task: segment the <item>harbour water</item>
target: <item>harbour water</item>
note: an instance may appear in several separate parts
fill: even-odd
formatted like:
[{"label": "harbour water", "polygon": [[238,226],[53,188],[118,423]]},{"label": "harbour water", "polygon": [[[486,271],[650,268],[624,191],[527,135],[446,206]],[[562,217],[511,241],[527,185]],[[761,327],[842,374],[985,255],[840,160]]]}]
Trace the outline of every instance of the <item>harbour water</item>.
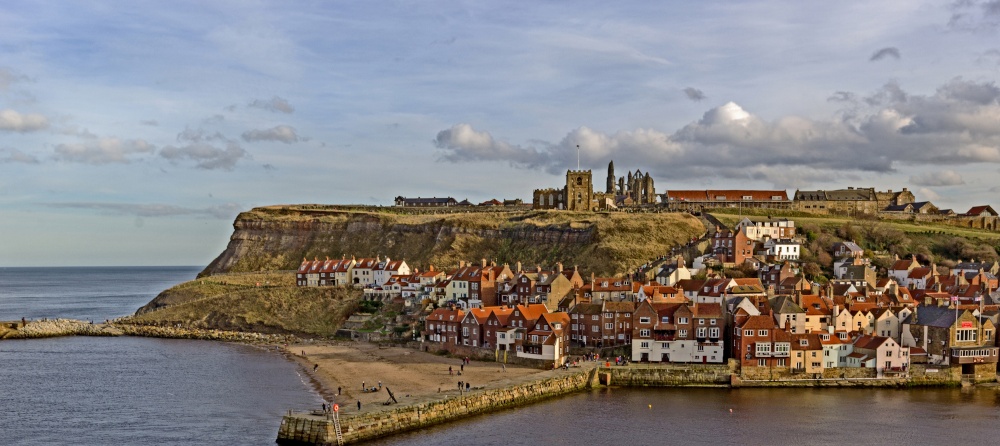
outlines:
[{"label": "harbour water", "polygon": [[[4,414],[0,415],[0,444],[25,445],[273,445],[281,415],[289,408],[317,407],[323,402],[295,365],[277,353],[243,345],[203,341],[123,337],[109,338],[70,337],[45,339],[0,341],[0,392]],[[174,268],[0,268],[0,321],[64,317],[100,321],[130,314],[169,286],[194,278],[199,268],[182,267]]]},{"label": "harbour water", "polygon": [[[146,445],[272,445],[284,410],[317,407],[323,402],[300,374],[297,366],[277,354],[254,347],[216,342],[122,337],[114,338],[71,337],[33,340],[0,341],[0,394],[3,398],[0,420],[0,444],[27,445]],[[377,441],[390,445],[635,444],[893,444],[949,444],[990,441],[1000,420],[1000,393],[993,388],[961,389],[635,389],[613,388],[588,391],[513,410],[485,415]],[[0,320],[66,317],[99,321],[129,314],[169,286],[193,278],[198,268],[0,268]],[[54,275],[61,283],[49,283]]]}]

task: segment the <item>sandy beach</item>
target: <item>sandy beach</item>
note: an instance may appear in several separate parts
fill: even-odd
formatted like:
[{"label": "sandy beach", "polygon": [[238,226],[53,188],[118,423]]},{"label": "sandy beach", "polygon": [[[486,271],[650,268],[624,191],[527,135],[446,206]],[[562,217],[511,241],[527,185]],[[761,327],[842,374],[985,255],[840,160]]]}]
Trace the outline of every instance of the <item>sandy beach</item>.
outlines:
[{"label": "sandy beach", "polygon": [[[330,344],[295,344],[284,347],[288,355],[298,361],[317,387],[324,400],[338,402],[344,415],[358,413],[357,400],[362,402],[362,412],[387,409],[384,403],[390,398],[384,387],[390,388],[400,404],[413,404],[459,395],[458,381],[467,382],[474,388],[501,386],[550,373],[539,369],[508,364],[505,369],[495,362],[482,362],[473,360],[463,366],[461,358],[451,358],[410,349],[394,347],[382,348],[372,343],[346,343]],[[362,383],[368,388],[378,388],[380,381],[383,389],[373,392],[362,392]],[[339,387],[342,394],[336,395]]]}]

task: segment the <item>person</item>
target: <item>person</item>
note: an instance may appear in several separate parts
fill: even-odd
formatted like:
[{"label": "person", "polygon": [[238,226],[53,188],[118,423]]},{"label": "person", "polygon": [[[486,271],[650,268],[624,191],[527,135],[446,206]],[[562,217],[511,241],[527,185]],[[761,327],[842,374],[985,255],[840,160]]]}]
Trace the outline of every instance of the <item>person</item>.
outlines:
[{"label": "person", "polygon": [[380,381],[378,381],[378,387],[380,391],[382,387],[382,382]]},{"label": "person", "polygon": [[314,364],[314,366],[313,371],[315,372],[318,368],[318,364]]},{"label": "person", "polygon": [[338,396],[341,395],[342,388],[338,386],[338,390],[337,394]]},{"label": "person", "polygon": [[365,383],[363,380],[362,385],[362,390],[365,391],[367,390],[366,385],[365,387]]},{"label": "person", "polygon": [[327,407],[325,403],[322,404],[322,409],[324,413],[327,411]]},{"label": "person", "polygon": [[505,374],[506,371],[506,367],[505,364],[502,364],[502,370]]},{"label": "person", "polygon": [[466,382],[465,385],[466,391],[467,393],[470,389],[471,388],[470,383]]},{"label": "person", "polygon": [[357,400],[357,405],[359,412],[361,409],[361,404],[360,400]]},{"label": "person", "polygon": [[465,363],[463,362],[460,366],[460,371],[464,371],[464,367]]},{"label": "person", "polygon": [[453,375],[453,370],[451,366],[449,366],[448,372],[449,370],[449,375]]}]

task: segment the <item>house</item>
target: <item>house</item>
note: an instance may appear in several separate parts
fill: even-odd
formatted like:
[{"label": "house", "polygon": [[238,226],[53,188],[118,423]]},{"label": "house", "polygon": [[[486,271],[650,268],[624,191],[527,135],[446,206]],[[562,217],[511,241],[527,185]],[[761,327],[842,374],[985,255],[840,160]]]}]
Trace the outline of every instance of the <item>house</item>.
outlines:
[{"label": "house", "polygon": [[782,262],[778,264],[768,265],[758,268],[758,276],[761,282],[761,285],[766,289],[772,289],[777,290],[780,284],[786,279],[795,277],[795,273],[792,268],[789,262]]},{"label": "house", "polygon": [[871,333],[877,336],[892,338],[898,342],[899,338],[900,320],[890,308],[876,308],[870,312],[873,317]]},{"label": "house", "polygon": [[640,303],[635,311],[632,345],[632,359],[636,361],[696,363],[722,363],[725,359],[723,334],[725,329],[721,305],[715,304],[697,304],[687,305],[671,303],[657,303],[647,300]]},{"label": "house", "polygon": [[660,270],[655,277],[656,282],[665,286],[673,286],[682,280],[686,280],[691,279],[691,271],[686,267],[686,263],[683,256],[678,256],[673,263],[664,263]]},{"label": "house", "polygon": [[847,358],[853,351],[853,346],[846,331],[831,331],[833,332],[821,333],[819,335],[823,350],[823,369],[828,369],[840,367],[845,367],[847,363]]},{"label": "house", "polygon": [[742,367],[768,367],[787,370],[789,366],[789,359],[791,352],[791,339],[788,334],[776,326],[772,317],[768,315],[750,316],[740,309],[734,317],[734,323],[732,339],[732,350],[734,357],[738,357]]},{"label": "house", "polygon": [[375,285],[375,270],[381,261],[381,259],[377,257],[375,258],[366,258],[358,259],[352,270],[351,277],[351,284],[356,288],[370,287]]},{"label": "house", "polygon": [[897,256],[893,264],[889,268],[887,273],[889,277],[896,279],[897,282],[901,283],[905,283],[909,275],[912,270],[921,266],[917,260],[914,254],[911,258],[901,259]]},{"label": "house", "polygon": [[875,286],[877,278],[877,273],[870,265],[869,259],[864,259],[852,257],[848,257],[834,262],[834,275],[837,279],[850,282],[859,286],[870,285]]},{"label": "house", "polygon": [[795,222],[784,218],[776,219],[769,217],[765,220],[752,220],[749,218],[745,217],[735,225],[735,230],[744,232],[747,238],[756,241],[762,241],[766,239],[792,239],[795,235]]},{"label": "house", "polygon": [[488,308],[471,308],[465,315],[461,323],[462,345],[474,347],[483,347],[485,344],[485,332],[484,328],[492,309]]},{"label": "house", "polygon": [[757,243],[750,239],[741,231],[736,231],[725,229],[721,229],[717,227],[715,232],[711,237],[709,241],[712,252],[725,264],[738,265],[754,255],[756,244]]},{"label": "house", "polygon": [[394,275],[407,275],[411,273],[411,270],[404,260],[391,260],[388,256],[384,260],[380,260],[373,268],[373,284],[376,286],[380,286],[384,284]]},{"label": "house", "polygon": [[865,335],[856,339],[853,344],[853,354],[864,355],[854,364],[860,364],[865,367],[871,367],[876,369],[876,377],[881,378],[892,375],[903,375],[907,372],[910,362],[909,358],[910,348],[902,346],[891,338],[883,336],[875,336]]},{"label": "house", "polygon": [[459,309],[449,308],[438,308],[425,318],[425,339],[429,342],[440,344],[441,348],[446,348],[451,345],[460,345],[461,337],[462,322],[466,312]]},{"label": "house", "polygon": [[767,258],[779,261],[792,260],[798,260],[800,256],[800,244],[791,239],[767,239],[763,244],[763,253]]},{"label": "house", "polygon": [[792,296],[784,295],[780,295],[771,299],[770,303],[776,325],[791,334],[801,334],[806,332],[805,328],[806,314],[805,310],[800,307]]},{"label": "house", "polygon": [[791,368],[793,373],[822,374],[824,368],[823,359],[823,346],[819,333],[791,334]]},{"label": "house", "polygon": [[515,309],[508,307],[498,306],[496,307],[487,307],[490,313],[483,325],[482,329],[483,335],[482,345],[486,348],[494,348],[498,350],[502,350],[505,344],[500,343],[498,337],[506,333],[509,318]]},{"label": "house", "polygon": [[541,313],[532,326],[525,332],[524,339],[517,354],[518,357],[552,362],[556,366],[563,364],[569,353],[568,327],[570,318],[566,313]]},{"label": "house", "polygon": [[969,310],[959,310],[953,307],[937,306],[918,306],[915,312],[902,321],[901,344],[907,347],[918,347],[927,352],[929,364],[961,364],[963,374],[974,374],[983,370],[976,370],[982,368],[990,369],[995,377],[998,351],[996,344],[996,328],[991,320],[978,318]]},{"label": "house", "polygon": [[836,258],[860,258],[864,257],[864,250],[853,241],[844,241],[840,242],[834,243],[832,247],[833,255]]},{"label": "house", "polygon": [[975,206],[965,213],[961,214],[961,216],[966,217],[995,217],[999,215],[991,206],[987,205],[983,205],[981,206]]}]

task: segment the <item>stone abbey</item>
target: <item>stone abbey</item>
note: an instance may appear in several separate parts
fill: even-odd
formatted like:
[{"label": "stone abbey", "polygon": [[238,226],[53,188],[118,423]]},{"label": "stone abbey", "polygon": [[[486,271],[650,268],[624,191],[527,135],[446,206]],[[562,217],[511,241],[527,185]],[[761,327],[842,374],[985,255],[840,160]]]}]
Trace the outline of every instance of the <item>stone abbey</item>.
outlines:
[{"label": "stone abbey", "polygon": [[606,187],[604,192],[594,191],[592,170],[567,170],[564,188],[537,189],[533,191],[532,208],[537,209],[558,209],[578,211],[587,211],[613,209],[621,207],[652,205],[657,203],[654,181],[650,175],[637,170],[621,177],[615,177],[614,164],[612,160],[608,167]]}]

